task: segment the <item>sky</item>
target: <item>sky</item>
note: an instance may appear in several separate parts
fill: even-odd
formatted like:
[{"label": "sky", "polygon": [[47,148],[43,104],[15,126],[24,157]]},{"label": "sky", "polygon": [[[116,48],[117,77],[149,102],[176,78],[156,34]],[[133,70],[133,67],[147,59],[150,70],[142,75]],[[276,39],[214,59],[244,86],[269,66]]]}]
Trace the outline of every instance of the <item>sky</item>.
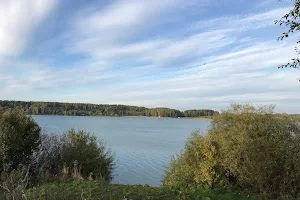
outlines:
[{"label": "sky", "polygon": [[74,102],[104,104],[121,104],[151,107],[169,107],[181,110],[192,109],[224,109],[232,103],[251,103],[255,105],[264,105],[275,104],[277,112],[300,113],[300,84],[297,80],[300,75],[300,71],[296,69],[278,69],[279,64],[285,64],[296,55],[294,50],[297,34],[285,41],[277,41],[277,37],[287,28],[274,24],[275,20],[279,19],[292,8],[291,1],[261,0],[88,0],[0,0],[0,99],[7,100]]}]

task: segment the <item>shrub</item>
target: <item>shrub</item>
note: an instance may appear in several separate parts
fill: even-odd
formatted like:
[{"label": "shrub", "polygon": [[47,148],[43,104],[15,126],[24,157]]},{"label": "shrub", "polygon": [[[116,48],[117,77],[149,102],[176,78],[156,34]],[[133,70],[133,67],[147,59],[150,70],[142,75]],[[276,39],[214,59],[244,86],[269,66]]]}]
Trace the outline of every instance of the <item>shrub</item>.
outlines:
[{"label": "shrub", "polygon": [[233,105],[229,109],[214,117],[210,128],[205,136],[195,135],[187,142],[185,150],[177,159],[172,161],[171,165],[167,171],[165,178],[165,184],[170,185],[187,182],[198,186],[205,183],[211,187],[217,186],[223,188],[229,185],[239,187],[253,193],[259,193],[271,196],[296,196],[300,189],[300,125],[291,119],[285,118],[278,118],[273,115],[273,106],[256,108],[250,105]]},{"label": "shrub", "polygon": [[185,186],[196,186],[200,184],[204,184],[209,186],[212,188],[221,181],[220,176],[222,169],[218,161],[217,156],[217,147],[215,143],[207,136],[202,136],[199,131],[195,131],[186,143],[184,152],[175,159],[172,160],[170,166],[167,170],[163,181],[165,185],[171,185],[180,187]]},{"label": "shrub", "polygon": [[112,176],[113,164],[114,158],[110,151],[106,151],[105,144],[102,142],[97,140],[95,136],[88,133],[82,130],[80,130],[76,133],[74,129],[70,129],[67,134],[68,142],[63,147],[63,160],[67,165],[70,169],[74,165],[74,161],[78,161],[79,165],[81,169],[80,172],[86,178],[92,173],[93,178],[100,178],[106,180],[111,180]]},{"label": "shrub", "polygon": [[66,134],[59,136],[43,135],[39,151],[35,153],[32,162],[34,176],[39,178],[38,182],[59,178],[78,177],[76,178],[102,179],[108,181],[112,180],[112,173],[114,166],[114,155],[108,150],[103,142],[97,140],[95,136],[81,130],[76,133],[74,129],[70,129]]},{"label": "shrub", "polygon": [[282,195],[291,195],[295,196],[300,190],[300,128],[299,124],[287,118],[276,118],[273,114],[273,107],[265,108],[256,108],[250,105],[233,105],[232,108],[215,117],[209,133],[212,137],[219,145],[219,160],[222,166],[228,170],[237,177],[238,184],[249,191],[254,192],[277,196]]},{"label": "shrub", "polygon": [[0,118],[5,112],[5,110],[0,108]]},{"label": "shrub", "polygon": [[57,135],[41,134],[41,142],[38,151],[34,152],[31,161],[31,172],[32,176],[31,179],[31,183],[39,183],[52,181],[58,178],[61,174],[62,167],[63,163],[62,157],[63,153],[62,151],[63,147],[67,142],[66,134],[62,135]]},{"label": "shrub", "polygon": [[24,167],[24,166],[14,170],[9,171],[8,172],[9,168],[5,167],[1,174],[0,195],[0,199],[7,200],[26,200],[27,198],[25,194],[25,190],[26,190],[29,179],[29,170]]},{"label": "shrub", "polygon": [[0,166],[9,165],[11,170],[17,169],[21,165],[27,165],[30,157],[33,151],[37,150],[39,145],[40,137],[40,129],[38,125],[32,118],[27,116],[24,112],[15,110],[10,111],[6,111],[0,118]]}]

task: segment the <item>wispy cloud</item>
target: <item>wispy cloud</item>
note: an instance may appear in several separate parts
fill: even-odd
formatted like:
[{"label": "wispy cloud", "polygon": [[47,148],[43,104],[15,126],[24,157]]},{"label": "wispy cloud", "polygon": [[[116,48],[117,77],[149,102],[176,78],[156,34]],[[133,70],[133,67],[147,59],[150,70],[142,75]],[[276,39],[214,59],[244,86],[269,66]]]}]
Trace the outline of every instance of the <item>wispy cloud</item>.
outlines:
[{"label": "wispy cloud", "polygon": [[[300,75],[291,70],[278,71],[277,66],[288,61],[295,53],[293,49],[293,41],[277,42],[275,31],[279,35],[281,30],[274,25],[274,21],[282,16],[290,8],[274,8],[231,15],[208,15],[214,10],[213,3],[209,4],[207,0],[185,2],[180,0],[170,1],[116,1],[101,5],[91,2],[70,14],[65,20],[69,22],[63,31],[41,42],[43,48],[47,48],[49,43],[58,43],[60,48],[55,49],[54,56],[42,60],[35,57],[8,59],[2,55],[16,56],[26,49],[34,32],[38,32],[38,28],[58,4],[49,0],[43,2],[36,0],[36,3],[29,4],[19,1],[9,4],[14,11],[19,9],[19,14],[1,13],[6,20],[0,19],[0,41],[4,44],[0,49],[0,60],[3,59],[0,69],[0,96],[6,99],[64,101],[99,103],[117,103],[155,107],[164,106],[182,109],[197,108],[206,108],[221,109],[233,102],[251,102],[261,104],[276,103],[279,111],[296,112],[294,107],[299,99],[297,93],[298,87],[296,79]],[[27,14],[35,20],[25,20]],[[9,24],[13,24],[10,29],[5,29]],[[53,62],[59,58],[60,62]]]},{"label": "wispy cloud", "polygon": [[31,38],[30,37],[33,32],[38,26],[49,14],[54,8],[57,2],[56,0],[35,0],[29,1],[25,0],[21,1],[11,0],[13,1],[0,1],[0,56],[14,56],[20,53],[26,46],[29,42]]},{"label": "wispy cloud", "polygon": [[191,31],[202,31],[208,29],[214,29],[218,28],[225,29],[231,29],[237,32],[241,32],[262,28],[268,28],[274,26],[275,26],[274,21],[279,19],[292,8],[290,7],[284,7],[282,8],[277,8],[272,10],[264,11],[263,11],[259,13],[244,15],[246,14],[242,14],[230,16],[224,16],[205,20],[201,20],[195,23],[190,24],[188,30]]}]

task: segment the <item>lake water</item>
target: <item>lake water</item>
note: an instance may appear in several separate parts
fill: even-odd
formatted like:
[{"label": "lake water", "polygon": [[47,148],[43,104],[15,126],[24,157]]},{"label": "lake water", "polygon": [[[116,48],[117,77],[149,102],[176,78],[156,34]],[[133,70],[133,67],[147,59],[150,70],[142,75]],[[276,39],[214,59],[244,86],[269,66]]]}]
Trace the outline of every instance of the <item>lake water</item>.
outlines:
[{"label": "lake water", "polygon": [[173,155],[179,153],[184,147],[184,143],[194,130],[199,129],[203,132],[208,128],[210,120],[203,120],[160,118],[141,118],[119,117],[61,116],[32,116],[45,132],[60,134],[66,132],[69,128],[83,129],[96,135],[99,139],[103,139],[116,155],[116,168],[114,172],[114,178],[113,183],[128,184],[148,184],[154,186],[160,185],[164,172],[170,161]]}]

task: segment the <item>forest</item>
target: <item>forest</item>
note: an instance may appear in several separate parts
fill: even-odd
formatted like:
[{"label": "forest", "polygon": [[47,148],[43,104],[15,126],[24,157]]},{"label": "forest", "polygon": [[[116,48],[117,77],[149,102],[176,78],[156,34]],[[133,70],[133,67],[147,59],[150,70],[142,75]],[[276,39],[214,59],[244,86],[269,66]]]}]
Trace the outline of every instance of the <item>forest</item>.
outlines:
[{"label": "forest", "polygon": [[213,110],[207,109],[189,110],[183,111],[167,108],[150,108],[134,106],[122,105],[95,104],[77,103],[46,102],[19,101],[0,100],[0,112],[5,110],[12,109],[19,109],[24,111],[30,115],[55,115],[78,116],[137,116],[160,117],[201,117],[212,116],[219,113]]}]

